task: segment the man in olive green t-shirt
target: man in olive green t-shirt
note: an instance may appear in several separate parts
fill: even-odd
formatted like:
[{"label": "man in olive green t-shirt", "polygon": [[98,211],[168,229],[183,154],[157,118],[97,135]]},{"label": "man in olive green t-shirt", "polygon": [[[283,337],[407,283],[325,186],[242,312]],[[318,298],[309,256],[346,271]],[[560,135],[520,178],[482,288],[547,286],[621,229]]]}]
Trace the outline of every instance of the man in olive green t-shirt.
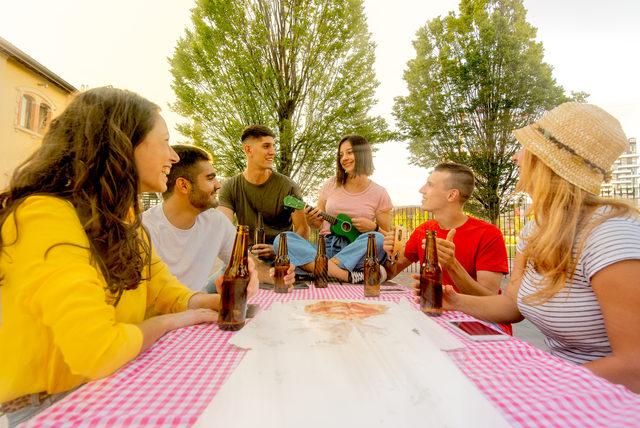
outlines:
[{"label": "man in olive green t-shirt", "polygon": [[220,204],[218,210],[224,214],[233,222],[235,214],[238,223],[250,226],[252,232],[257,222],[258,212],[263,215],[266,244],[253,245],[253,233],[250,233],[250,242],[253,254],[264,259],[271,259],[275,257],[272,243],[276,236],[283,231],[292,230],[304,238],[308,238],[308,227],[303,210],[294,210],[284,206],[283,200],[285,196],[290,195],[302,199],[297,185],[289,178],[272,170],[275,153],[274,133],[264,125],[253,125],[244,129],[242,136],[243,150],[247,158],[247,166],[243,172],[231,178],[224,182],[219,196]]}]

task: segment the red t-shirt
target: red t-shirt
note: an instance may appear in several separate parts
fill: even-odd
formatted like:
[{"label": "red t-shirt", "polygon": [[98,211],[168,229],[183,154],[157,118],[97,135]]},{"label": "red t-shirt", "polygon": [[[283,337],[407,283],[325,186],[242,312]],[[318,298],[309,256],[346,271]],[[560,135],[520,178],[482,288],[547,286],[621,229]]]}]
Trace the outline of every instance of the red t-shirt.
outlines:
[{"label": "red t-shirt", "polygon": [[[508,274],[508,262],[506,248],[501,231],[494,225],[469,216],[467,221],[461,226],[457,228],[453,241],[455,245],[455,257],[474,280],[477,280],[477,271],[483,271],[498,272]],[[423,262],[424,252],[422,241],[425,237],[426,230],[435,230],[438,238],[446,239],[449,230],[441,229],[436,220],[429,220],[416,228],[407,242],[405,249],[405,257],[412,262]],[[442,278],[443,284],[451,284],[457,292],[458,290],[445,268],[442,268]],[[511,326],[505,326],[505,330],[511,335]]]}]

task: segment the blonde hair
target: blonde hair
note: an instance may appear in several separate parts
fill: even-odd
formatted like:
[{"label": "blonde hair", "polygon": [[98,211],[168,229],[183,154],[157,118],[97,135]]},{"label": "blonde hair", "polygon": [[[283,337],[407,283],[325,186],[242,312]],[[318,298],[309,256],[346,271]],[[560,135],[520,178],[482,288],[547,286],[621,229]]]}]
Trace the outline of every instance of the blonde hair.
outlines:
[{"label": "blonde hair", "polygon": [[[524,300],[531,304],[543,304],[565,287],[566,282],[572,279],[586,239],[594,228],[609,218],[627,215],[638,215],[637,210],[625,201],[601,198],[586,191],[563,179],[530,151],[525,150],[523,158],[517,190],[527,192],[533,201],[528,213],[533,214],[537,226],[527,238],[524,256],[528,262],[532,262],[533,266],[543,279],[536,292]],[[612,209],[602,216],[593,216],[594,211],[601,206],[608,206]]]}]

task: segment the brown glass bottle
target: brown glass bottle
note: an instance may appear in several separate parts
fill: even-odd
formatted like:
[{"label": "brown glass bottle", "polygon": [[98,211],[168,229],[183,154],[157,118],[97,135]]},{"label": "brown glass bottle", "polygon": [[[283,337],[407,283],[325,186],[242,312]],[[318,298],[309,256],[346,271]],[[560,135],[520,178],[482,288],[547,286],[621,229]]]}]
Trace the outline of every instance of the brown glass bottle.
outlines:
[{"label": "brown glass bottle", "polygon": [[316,288],[328,288],[328,259],[326,255],[326,244],[324,235],[320,234],[318,237],[317,253],[314,264],[314,284]]},{"label": "brown glass bottle", "polygon": [[230,261],[224,273],[222,285],[220,309],[218,321],[218,327],[222,330],[229,330],[233,331],[241,329],[245,323],[245,317],[247,298],[247,290],[250,276],[248,269],[248,246],[249,226],[238,225]]},{"label": "brown glass bottle", "polygon": [[367,249],[364,261],[364,297],[378,297],[380,294],[380,265],[377,256],[377,251],[374,233],[369,233],[368,238]]},{"label": "brown glass bottle", "polygon": [[255,226],[254,232],[254,236],[253,245],[260,244],[264,244],[265,242],[265,233],[263,217],[261,213],[262,212],[258,212],[257,222]]},{"label": "brown glass bottle", "polygon": [[441,315],[443,311],[442,307],[443,299],[442,272],[438,263],[436,241],[436,231],[426,230],[424,250],[424,258],[420,272],[420,309],[426,314],[432,316],[437,316]]},{"label": "brown glass bottle", "polygon": [[290,260],[288,255],[287,238],[286,233],[282,233],[280,236],[280,241],[278,251],[274,263],[274,291],[277,293],[285,293],[289,292],[289,287],[285,283],[284,278],[290,266]]}]

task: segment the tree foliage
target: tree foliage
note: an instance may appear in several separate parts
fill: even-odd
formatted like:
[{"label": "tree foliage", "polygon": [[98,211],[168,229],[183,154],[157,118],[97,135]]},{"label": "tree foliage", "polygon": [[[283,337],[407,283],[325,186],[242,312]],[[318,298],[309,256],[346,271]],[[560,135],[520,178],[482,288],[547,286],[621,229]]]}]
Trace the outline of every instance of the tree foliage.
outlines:
[{"label": "tree foliage", "polygon": [[179,41],[171,61],[174,91],[177,97],[174,110],[191,119],[191,123],[179,125],[180,131],[198,145],[208,148],[214,155],[216,167],[222,175],[229,176],[239,172],[246,166],[240,143],[240,133],[246,125],[260,123],[271,127],[277,135],[277,150],[276,169],[297,181],[305,193],[315,189],[323,179],[335,173],[336,143],[344,133],[360,133],[374,143],[387,140],[389,136],[384,119],[367,114],[375,100],[374,45],[370,40],[361,0],[335,2],[331,0],[198,0],[192,12],[192,27]]},{"label": "tree foliage", "polygon": [[[446,16],[433,19],[418,31],[414,44],[416,55],[408,64],[404,77],[408,87],[408,95],[395,98],[394,112],[401,135],[408,140],[412,164],[429,167],[445,160],[455,161],[473,167],[477,180],[477,186],[471,206],[479,204],[483,216],[495,223],[499,214],[507,205],[517,177],[516,167],[511,159],[518,148],[511,131],[529,123],[543,112],[567,100],[563,90],[552,77],[552,68],[543,61],[543,46],[535,41],[536,29],[526,22],[526,11],[521,0],[461,0],[459,14],[451,12]],[[576,97],[584,99],[588,94],[576,93]]]}]

